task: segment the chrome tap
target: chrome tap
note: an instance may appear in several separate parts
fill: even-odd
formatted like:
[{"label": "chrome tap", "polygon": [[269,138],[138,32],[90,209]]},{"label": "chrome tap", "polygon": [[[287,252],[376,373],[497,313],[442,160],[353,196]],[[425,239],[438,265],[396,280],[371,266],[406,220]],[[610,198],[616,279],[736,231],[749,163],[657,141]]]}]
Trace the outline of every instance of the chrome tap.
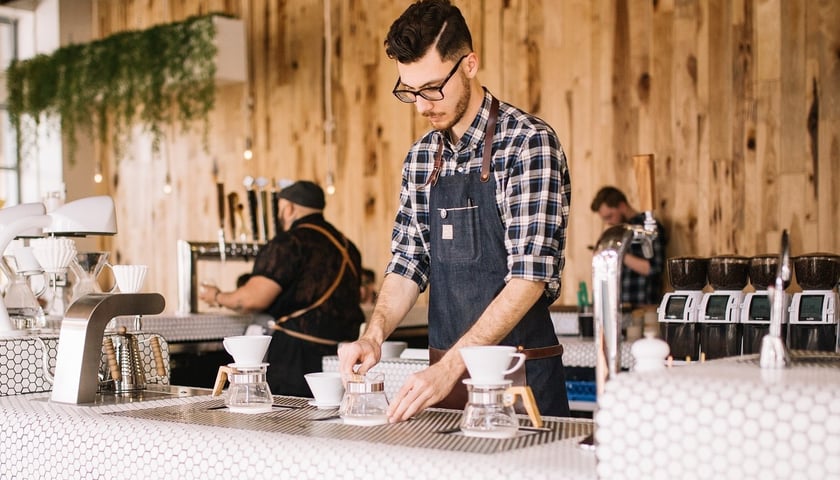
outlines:
[{"label": "chrome tap", "polygon": [[[653,241],[657,235],[657,225],[652,213],[654,203],[653,178],[653,154],[633,156],[634,164],[642,207],[645,212],[645,220],[643,226],[626,224],[615,225],[604,231],[595,246],[592,263],[593,273],[593,317],[596,353],[596,396],[600,397],[603,393],[606,381],[620,372],[621,292],[621,273],[625,254],[629,245],[635,242],[641,242],[643,254],[647,259],[653,256]],[[593,449],[595,444],[594,433],[579,442],[580,448]]]},{"label": "chrome tap", "polygon": [[785,284],[791,277],[790,253],[788,233],[785,229],[782,233],[781,243],[780,258],[774,285],[768,288],[771,305],[769,332],[762,339],[759,364],[761,368],[786,368],[790,362],[789,352],[781,335],[782,324],[787,322],[789,313],[784,303],[784,294]]},{"label": "chrome tap", "polygon": [[165,303],[163,296],[157,293],[107,294],[101,293],[90,293],[80,298],[71,305],[62,321],[59,336],[55,373],[51,401],[74,404],[93,403],[98,387],[98,377],[105,326],[113,317],[124,315],[158,314],[163,311]]},{"label": "chrome tap", "polygon": [[602,392],[604,382],[617,374],[620,370],[620,359],[619,348],[621,325],[621,291],[621,272],[625,253],[630,244],[640,242],[647,258],[652,257],[654,240],[657,234],[655,221],[651,231],[645,226],[622,224],[608,228],[601,236],[596,244],[592,262],[593,272],[593,290],[594,306],[593,315],[595,330],[596,351],[598,358],[596,365],[596,380],[598,393]]},{"label": "chrome tap", "polygon": [[232,242],[225,245],[223,252],[220,248],[219,243],[209,242],[192,242],[178,239],[176,249],[177,265],[178,313],[198,313],[198,298],[197,291],[198,287],[197,268],[198,260],[220,261],[223,257],[228,260],[251,261],[255,258],[260,248],[265,244],[253,242]]}]

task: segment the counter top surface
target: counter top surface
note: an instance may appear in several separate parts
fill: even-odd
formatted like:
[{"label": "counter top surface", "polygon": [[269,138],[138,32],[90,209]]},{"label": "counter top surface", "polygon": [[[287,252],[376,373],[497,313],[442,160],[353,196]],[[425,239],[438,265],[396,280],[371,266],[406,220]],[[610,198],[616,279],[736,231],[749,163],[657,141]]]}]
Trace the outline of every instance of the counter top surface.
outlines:
[{"label": "counter top surface", "polygon": [[760,369],[757,355],[726,358],[653,372],[622,373],[606,383],[595,416],[599,478],[615,479],[738,479],[751,478],[774,479],[840,479],[840,355],[831,352],[792,351],[793,365],[784,369]]},{"label": "counter top surface", "polygon": [[[595,478],[595,455],[576,446],[580,437],[593,428],[590,420],[545,418],[580,435],[543,444],[494,453],[473,453],[396,445],[371,440],[371,429],[410,428],[410,423],[375,427],[338,426],[352,429],[341,434],[341,438],[283,433],[284,428],[237,428],[236,417],[242,417],[241,427],[256,420],[254,415],[228,413],[228,426],[215,426],[190,422],[191,408],[212,401],[220,402],[220,398],[206,396],[170,398],[146,402],[96,406],[67,405],[50,402],[46,393],[0,397],[0,416],[5,419],[0,426],[0,454],[4,460],[0,466],[0,478],[33,479],[56,478],[258,478],[466,478]],[[180,411],[176,418],[155,420],[143,418],[150,409]],[[324,415],[325,411],[306,406],[302,414]],[[291,397],[275,397],[276,402],[295,400]]]}]

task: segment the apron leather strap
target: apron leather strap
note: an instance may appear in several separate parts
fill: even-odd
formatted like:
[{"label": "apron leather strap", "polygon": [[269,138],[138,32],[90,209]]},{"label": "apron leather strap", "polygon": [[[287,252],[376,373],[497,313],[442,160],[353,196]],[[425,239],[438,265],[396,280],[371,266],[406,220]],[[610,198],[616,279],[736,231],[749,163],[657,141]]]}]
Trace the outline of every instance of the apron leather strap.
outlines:
[{"label": "apron leather strap", "polygon": [[359,276],[350,258],[346,248],[342,245],[325,229],[319,226],[310,224],[303,224],[297,228],[306,228],[315,230],[327,237],[338,249],[342,255],[343,260],[339,271],[334,281],[323,295],[312,304],[307,307],[298,310],[288,315],[283,316],[276,320],[276,323],[283,323],[293,318],[296,318],[324,303],[334,292],[338,287],[348,265],[354,275]]},{"label": "apron leather strap", "polygon": [[487,182],[490,176],[490,169],[492,157],[492,147],[494,134],[497,121],[499,106],[499,101],[493,96],[488,118],[488,123],[485,129],[485,137],[480,178],[481,182]]},{"label": "apron leather strap", "polygon": [[334,340],[322,338],[296,331],[284,328],[280,326],[275,323],[272,327],[275,330],[280,331],[292,337],[296,338],[313,343],[330,346],[336,345],[340,342]]}]

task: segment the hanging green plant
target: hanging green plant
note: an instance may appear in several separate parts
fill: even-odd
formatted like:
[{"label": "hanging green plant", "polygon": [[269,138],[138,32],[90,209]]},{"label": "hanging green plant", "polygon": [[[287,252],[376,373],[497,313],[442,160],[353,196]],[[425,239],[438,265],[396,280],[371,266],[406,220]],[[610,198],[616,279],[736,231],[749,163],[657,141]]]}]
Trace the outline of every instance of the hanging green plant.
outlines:
[{"label": "hanging green plant", "polygon": [[145,30],[121,32],[93,42],[62,47],[49,55],[39,55],[23,61],[13,61],[7,71],[8,111],[16,135],[19,156],[35,143],[38,125],[48,116],[57,115],[60,120],[61,135],[65,138],[70,162],[74,161],[78,132],[86,132],[104,143],[110,139],[117,159],[121,156],[122,145],[127,139],[132,125],[139,122],[152,137],[152,149],[158,153],[165,126],[178,122],[184,132],[200,121],[204,149],[208,147],[209,115],[215,104],[216,55],[214,14],[191,17],[181,22],[158,25]]}]

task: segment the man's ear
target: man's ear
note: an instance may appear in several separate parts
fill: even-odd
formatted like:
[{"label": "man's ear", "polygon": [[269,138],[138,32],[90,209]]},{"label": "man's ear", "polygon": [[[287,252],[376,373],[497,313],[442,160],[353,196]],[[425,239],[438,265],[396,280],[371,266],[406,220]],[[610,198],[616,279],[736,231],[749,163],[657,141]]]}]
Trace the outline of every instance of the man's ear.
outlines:
[{"label": "man's ear", "polygon": [[467,77],[471,79],[477,75],[479,68],[480,64],[478,56],[476,52],[470,52],[463,62],[467,64]]}]

